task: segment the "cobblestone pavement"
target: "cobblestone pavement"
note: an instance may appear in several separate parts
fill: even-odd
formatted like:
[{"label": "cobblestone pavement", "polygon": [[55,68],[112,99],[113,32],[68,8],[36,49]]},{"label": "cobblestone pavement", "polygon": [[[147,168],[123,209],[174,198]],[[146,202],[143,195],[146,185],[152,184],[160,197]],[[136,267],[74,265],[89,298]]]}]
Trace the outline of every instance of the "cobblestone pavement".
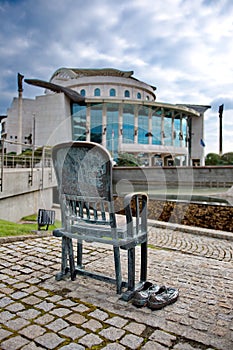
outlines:
[{"label": "cobblestone pavement", "polygon": [[[156,227],[150,229],[148,279],[153,282],[179,288],[180,296],[176,302],[160,310],[152,311],[146,307],[138,309],[129,302],[120,301],[112,285],[79,276],[75,281],[55,281],[54,276],[60,267],[60,240],[51,236],[31,238],[0,243],[0,318],[1,322],[0,335],[0,349],[5,350],[63,349],[61,350],[90,349],[121,350],[125,349],[162,350],[168,349],[181,350],[192,350],[196,349],[209,350],[233,350],[233,241],[211,237],[201,234],[184,232]],[[89,269],[101,272],[107,270],[110,275],[113,271],[113,260],[111,247],[86,244],[84,251],[85,262]],[[125,257],[123,252],[123,267]]]}]

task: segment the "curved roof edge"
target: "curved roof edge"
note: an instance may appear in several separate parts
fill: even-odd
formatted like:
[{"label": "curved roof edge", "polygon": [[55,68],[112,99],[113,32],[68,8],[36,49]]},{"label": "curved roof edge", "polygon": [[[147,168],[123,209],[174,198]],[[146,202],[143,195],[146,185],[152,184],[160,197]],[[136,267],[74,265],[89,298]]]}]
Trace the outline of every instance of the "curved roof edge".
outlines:
[{"label": "curved roof edge", "polygon": [[[137,79],[138,78],[133,77],[134,71],[124,71],[113,68],[67,68],[63,67],[58,69],[53,73],[53,74],[50,79],[50,83],[59,73],[64,74],[64,78],[66,77],[72,79],[85,76],[87,77],[90,76],[113,76],[117,77],[130,78],[140,82],[143,82]],[[156,87],[151,85],[144,82],[143,83],[149,86],[154,90],[156,90]]]},{"label": "curved roof edge", "polygon": [[129,78],[134,74],[134,71],[122,71],[117,69],[111,68],[98,68],[100,69],[92,68],[67,68],[63,67],[58,69],[57,69],[52,76],[50,80],[50,81],[60,73],[63,72],[69,76],[71,78],[73,78],[81,76],[97,76],[101,75],[108,76],[117,76]]},{"label": "curved roof edge", "polygon": [[44,88],[48,89],[55,92],[62,92],[73,101],[76,102],[84,102],[85,100],[86,99],[77,92],[69,88],[65,87],[55,84],[41,80],[35,79],[25,79],[24,81],[28,84]]},{"label": "curved roof edge", "polygon": [[198,112],[201,113],[203,113],[208,109],[212,107],[208,105],[204,105],[188,104],[177,104],[178,106],[182,106],[187,107],[193,109]]}]

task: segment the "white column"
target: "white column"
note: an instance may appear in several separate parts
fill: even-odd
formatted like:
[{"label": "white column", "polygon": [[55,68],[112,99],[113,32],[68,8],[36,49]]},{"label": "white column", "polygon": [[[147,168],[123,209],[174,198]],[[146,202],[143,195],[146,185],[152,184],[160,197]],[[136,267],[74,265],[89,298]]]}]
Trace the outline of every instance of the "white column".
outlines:
[{"label": "white column", "polygon": [[119,117],[118,121],[119,125],[118,134],[119,132],[118,143],[118,155],[119,153],[120,152],[122,148],[123,138],[123,108],[121,104],[119,104]]},{"label": "white column", "polygon": [[174,111],[172,111],[172,125],[171,132],[172,136],[171,134],[171,140],[172,142],[171,143],[173,147],[174,145],[174,130],[175,132],[174,127]]},{"label": "white column", "polygon": [[87,105],[86,112],[86,141],[90,141],[91,130],[90,129],[90,105]]}]

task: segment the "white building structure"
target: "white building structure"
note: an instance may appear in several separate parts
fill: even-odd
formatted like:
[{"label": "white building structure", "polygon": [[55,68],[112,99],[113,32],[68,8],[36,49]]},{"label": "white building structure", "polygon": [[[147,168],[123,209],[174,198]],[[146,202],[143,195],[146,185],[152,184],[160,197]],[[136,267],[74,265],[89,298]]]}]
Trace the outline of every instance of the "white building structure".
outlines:
[{"label": "white building structure", "polygon": [[[33,99],[21,98],[14,98],[11,106],[7,112],[7,117],[4,121],[2,137],[10,141],[20,141],[26,146],[31,143],[37,146],[47,145],[52,146],[63,141],[82,140],[97,142],[105,146],[112,154],[113,158],[117,159],[120,153],[130,153],[137,157],[142,165],[150,166],[159,165],[204,165],[204,150],[203,146],[204,122],[204,112],[211,106],[172,104],[157,102],[155,93],[156,88],[136,79],[133,75],[133,71],[123,71],[109,68],[103,69],[87,69],[59,68],[52,76],[49,82],[33,79],[25,79],[26,83],[46,88],[44,94]],[[7,152],[17,152],[16,145],[5,143]],[[22,109],[20,114],[18,108]]]}]

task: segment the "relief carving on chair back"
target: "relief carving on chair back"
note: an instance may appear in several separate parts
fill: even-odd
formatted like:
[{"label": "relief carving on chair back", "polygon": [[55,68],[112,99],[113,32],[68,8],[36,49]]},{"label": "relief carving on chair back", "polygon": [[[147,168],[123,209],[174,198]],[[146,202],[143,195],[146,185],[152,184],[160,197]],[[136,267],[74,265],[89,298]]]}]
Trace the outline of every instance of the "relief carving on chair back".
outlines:
[{"label": "relief carving on chair back", "polygon": [[111,188],[110,184],[111,180],[111,162],[107,154],[105,154],[95,147],[91,148],[83,148],[69,147],[66,149],[61,149],[58,151],[57,164],[55,165],[59,174],[61,190],[62,193],[80,196],[87,196],[100,197],[104,197],[110,201],[111,195]]}]

